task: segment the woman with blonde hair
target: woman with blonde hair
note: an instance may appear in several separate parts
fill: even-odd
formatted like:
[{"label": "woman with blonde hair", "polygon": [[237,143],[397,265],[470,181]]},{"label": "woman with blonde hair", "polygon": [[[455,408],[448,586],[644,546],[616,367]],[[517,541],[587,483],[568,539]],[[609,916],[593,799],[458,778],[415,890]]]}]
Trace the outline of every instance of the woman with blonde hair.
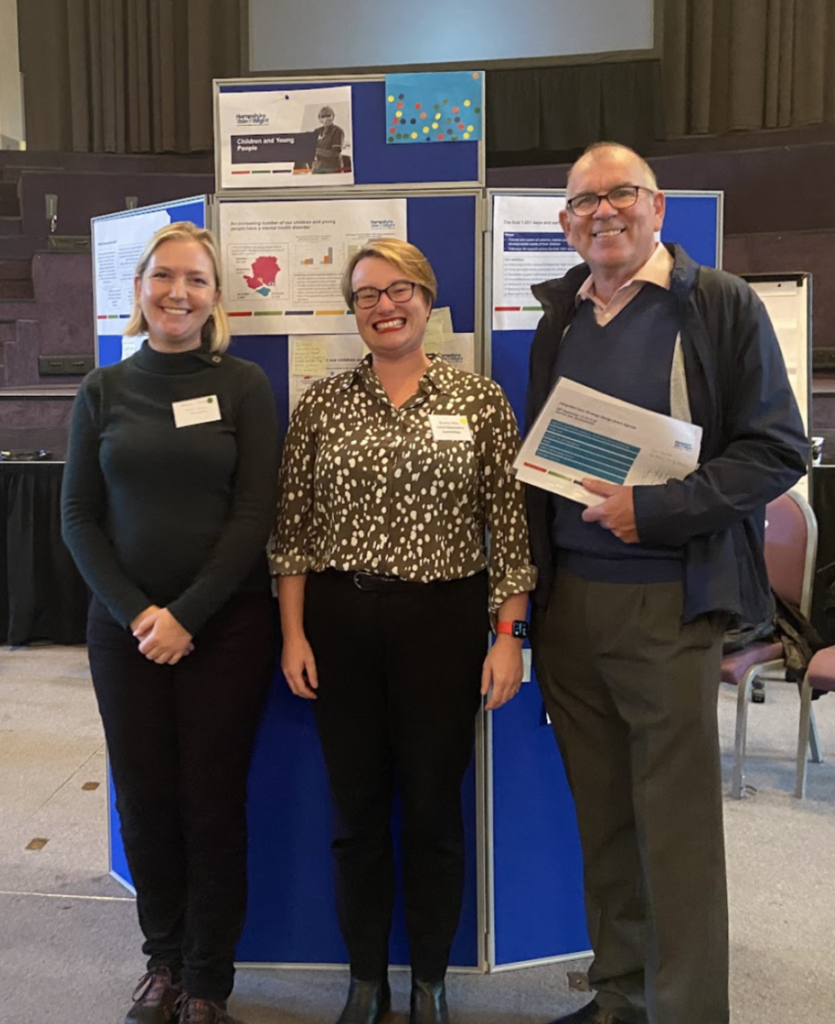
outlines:
[{"label": "woman with blonde hair", "polygon": [[[403,887],[412,971],[410,1024],[449,1024],[444,978],[463,900],[465,864],[460,788],[472,752],[475,715],[484,696],[488,711],[499,707],[519,692],[527,594],[534,584],[522,492],[511,468],[520,441],[515,418],[499,385],[425,354],[424,333],[438,287],[426,256],[405,240],[375,240],[349,259],[342,290],[370,353],[354,370],[314,383],[296,407],[285,445],[278,521],[272,547],[272,566],[277,574],[283,636],[282,668],[292,692],[314,704],[335,807],[334,849],[339,919],[350,957],[351,979],[347,1002],[336,1024],[378,1024],[389,1010],[388,955],[395,875],[391,828],[393,793],[398,788],[402,805]],[[491,620],[499,635],[488,653],[487,638]]]},{"label": "woman with blonde hair", "polygon": [[209,232],[182,221],[160,229],[147,244],[136,269],[134,310],[125,333],[148,335],[139,352],[117,364],[93,370],[83,382],[74,405],[62,499],[63,536],[93,594],[88,620],[88,646],[93,683],[105,729],[126,857],[136,893],[148,969],[137,988],[125,1024],[231,1024],[225,1005],[233,984],[233,957],[246,909],[246,781],[255,732],[275,661],[274,628],[265,546],[274,514],[277,428],[273,396],[265,374],[255,364],[226,355],[229,329],[221,303],[216,243]]}]

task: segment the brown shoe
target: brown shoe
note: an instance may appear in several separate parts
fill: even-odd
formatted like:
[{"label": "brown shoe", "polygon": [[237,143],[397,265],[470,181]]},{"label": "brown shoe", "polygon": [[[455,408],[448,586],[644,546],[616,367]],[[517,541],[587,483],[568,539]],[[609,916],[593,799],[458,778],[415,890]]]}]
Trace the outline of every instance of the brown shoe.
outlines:
[{"label": "brown shoe", "polygon": [[241,1024],[243,1023],[231,1017],[222,1005],[209,1001],[189,996],[184,993],[180,998],[179,1005],[179,1024]]},{"label": "brown shoe", "polygon": [[145,974],[140,980],[133,993],[133,1005],[125,1017],[125,1024],[172,1024],[176,1020],[177,1002],[181,995],[181,987],[173,982],[171,972],[168,967],[160,967]]},{"label": "brown shoe", "polygon": [[622,1019],[617,1017],[610,1011],[603,1009],[594,999],[582,1008],[572,1013],[560,1017],[549,1024],[627,1024]]}]

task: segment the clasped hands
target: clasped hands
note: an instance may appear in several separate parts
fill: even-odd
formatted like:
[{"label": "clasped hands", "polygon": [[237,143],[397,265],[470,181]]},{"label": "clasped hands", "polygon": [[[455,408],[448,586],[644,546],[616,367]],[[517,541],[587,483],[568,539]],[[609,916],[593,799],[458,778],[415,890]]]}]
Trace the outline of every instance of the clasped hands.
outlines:
[{"label": "clasped hands", "polygon": [[139,641],[138,650],[147,658],[158,664],[174,665],[194,650],[192,636],[167,609],[152,605],[147,608],[130,623],[132,634]]}]

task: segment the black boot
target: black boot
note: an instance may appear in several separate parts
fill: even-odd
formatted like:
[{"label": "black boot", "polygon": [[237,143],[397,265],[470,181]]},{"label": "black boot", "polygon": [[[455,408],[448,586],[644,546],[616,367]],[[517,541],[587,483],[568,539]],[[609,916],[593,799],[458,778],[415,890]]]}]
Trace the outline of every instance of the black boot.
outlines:
[{"label": "black boot", "polygon": [[352,977],[345,1006],[336,1024],[379,1024],[390,1009],[391,995],[388,981],[363,981]]},{"label": "black boot", "polygon": [[410,1024],[449,1024],[449,1016],[446,998],[444,981],[428,982],[413,980],[410,1003]]}]

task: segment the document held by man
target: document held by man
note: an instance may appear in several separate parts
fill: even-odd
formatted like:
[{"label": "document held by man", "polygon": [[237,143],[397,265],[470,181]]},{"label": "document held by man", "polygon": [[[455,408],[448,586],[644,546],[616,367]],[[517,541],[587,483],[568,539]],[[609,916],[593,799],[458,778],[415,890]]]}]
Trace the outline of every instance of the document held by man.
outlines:
[{"label": "document held by man", "polygon": [[702,436],[701,427],[624,402],[565,378],[560,378],[524,443],[514,464],[518,479],[590,506],[605,500],[585,490],[580,481],[586,476],[618,484],[633,485],[661,484],[670,479],[682,479],[697,468]]}]

